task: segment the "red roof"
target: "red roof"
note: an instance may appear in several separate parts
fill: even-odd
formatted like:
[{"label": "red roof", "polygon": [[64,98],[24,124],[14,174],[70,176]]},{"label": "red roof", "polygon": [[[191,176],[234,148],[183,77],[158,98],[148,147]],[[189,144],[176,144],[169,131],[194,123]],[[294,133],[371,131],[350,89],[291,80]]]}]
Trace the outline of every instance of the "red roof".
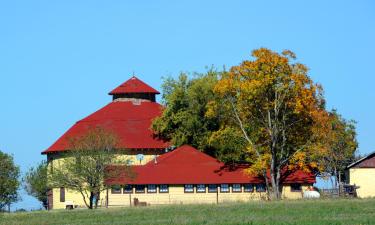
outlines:
[{"label": "red roof", "polygon": [[346,167],[349,169],[352,168],[375,168],[375,152],[374,152],[370,154],[353,163]]},{"label": "red roof", "polygon": [[41,154],[43,154],[68,150],[69,146],[69,138],[82,135],[90,128],[99,126],[112,131],[119,137],[119,144],[118,148],[135,149],[163,149],[171,145],[170,144],[162,140],[155,138],[151,129],[150,128],[153,119],[162,114],[162,106],[157,103],[153,102],[142,101],[136,104],[131,101],[120,101],[116,102],[112,102],[101,109],[76,123],[51,146]]},{"label": "red roof", "polygon": [[159,92],[150,86],[145,83],[134,76],[128,80],[110,92],[109,95],[121,94],[134,93],[145,93],[160,94]]},{"label": "red roof", "polygon": [[[121,172],[121,166],[111,166],[107,169],[120,169],[115,177],[106,180],[106,184],[110,185],[117,184],[200,184],[243,183],[264,183],[264,179],[260,177],[246,175],[244,171],[249,166],[245,165],[238,166],[234,168],[230,168],[223,163],[212,157],[205,154],[190,146],[186,145],[176,149],[172,152],[166,153],[156,158],[156,161],[151,161],[145,165],[141,166],[133,166],[136,177],[133,179],[129,179],[124,172]],[[298,170],[288,173],[282,183],[315,183],[315,175]]]}]

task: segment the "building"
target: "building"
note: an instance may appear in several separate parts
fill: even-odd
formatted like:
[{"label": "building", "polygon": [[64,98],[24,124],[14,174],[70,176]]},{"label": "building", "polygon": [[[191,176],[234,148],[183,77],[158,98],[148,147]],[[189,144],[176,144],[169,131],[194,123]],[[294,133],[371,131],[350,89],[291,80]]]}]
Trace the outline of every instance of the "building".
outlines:
[{"label": "building", "polygon": [[[167,141],[156,138],[150,128],[153,119],[162,113],[163,107],[156,102],[156,95],[160,93],[134,76],[109,93],[113,98],[112,102],[85,118],[77,122],[53,144],[41,154],[47,155],[48,166],[55,167],[64,156],[60,154],[69,150],[69,139],[83,134],[92,127],[100,126],[115,132],[119,139],[118,148],[127,150],[118,153],[115,157],[126,157],[132,161],[138,178],[133,181],[127,181],[120,176],[116,179],[108,180],[106,184],[113,185],[112,189],[100,194],[99,206],[130,205],[133,197],[152,204],[179,203],[204,203],[237,200],[262,199],[264,195],[264,183],[260,179],[245,175],[241,166],[232,171],[224,167],[224,164],[209,156],[204,154],[189,146],[184,146],[166,154],[171,145]],[[284,198],[302,198],[301,192],[305,186],[311,186],[315,181],[315,177],[300,171],[295,171],[288,175],[284,183],[283,194]],[[74,205],[83,206],[82,196],[76,192],[61,187],[52,189],[48,196],[50,209],[66,208],[67,202],[74,202]],[[221,190],[212,195],[215,184]],[[140,193],[143,186],[144,193]]]},{"label": "building", "polygon": [[375,151],[367,156],[353,163],[347,167],[347,171],[349,179],[349,184],[359,187],[356,191],[358,197],[363,198],[371,197],[375,197]]},{"label": "building", "polygon": [[[132,205],[135,198],[144,203],[153,205],[162,204],[220,203],[234,201],[245,201],[266,199],[266,186],[263,178],[255,176],[249,176],[244,171],[247,165],[242,165],[230,167],[210,156],[188,145],[184,145],[170,152],[163,154],[144,165],[136,166],[134,168],[136,175],[134,179],[127,178],[126,174],[119,172],[118,176],[106,180],[106,184],[113,187],[107,193],[107,202],[108,206],[128,206]],[[284,174],[283,181],[282,197],[286,199],[295,199],[302,198],[303,190],[306,190],[315,183],[315,176],[298,170]],[[122,166],[112,166],[108,169],[117,169]]]}]

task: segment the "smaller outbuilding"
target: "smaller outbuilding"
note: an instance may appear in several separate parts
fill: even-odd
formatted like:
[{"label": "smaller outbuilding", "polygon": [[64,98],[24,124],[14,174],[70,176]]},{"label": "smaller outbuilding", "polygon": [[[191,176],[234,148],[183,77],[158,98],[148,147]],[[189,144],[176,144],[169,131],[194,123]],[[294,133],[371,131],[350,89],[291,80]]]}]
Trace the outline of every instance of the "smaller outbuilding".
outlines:
[{"label": "smaller outbuilding", "polygon": [[[113,171],[115,175],[106,179],[106,185],[112,187],[107,191],[106,206],[123,206],[136,205],[142,203],[148,205],[168,204],[217,203],[235,201],[246,201],[267,199],[265,180],[261,177],[248,175],[245,171],[248,165],[244,165],[228,166],[216,159],[188,145],[184,145],[172,151],[159,156],[146,164],[133,166],[135,174],[135,178],[129,178],[122,166],[114,165],[107,168],[109,172]],[[294,170],[292,171],[285,171],[282,175],[282,197],[285,199],[298,199],[303,197],[303,191],[311,189],[316,180],[314,174],[305,172],[301,170]]]},{"label": "smaller outbuilding", "polygon": [[348,183],[357,187],[359,187],[356,191],[358,197],[363,198],[371,197],[375,197],[375,151],[367,156],[351,164],[347,167],[347,171],[349,179]]}]

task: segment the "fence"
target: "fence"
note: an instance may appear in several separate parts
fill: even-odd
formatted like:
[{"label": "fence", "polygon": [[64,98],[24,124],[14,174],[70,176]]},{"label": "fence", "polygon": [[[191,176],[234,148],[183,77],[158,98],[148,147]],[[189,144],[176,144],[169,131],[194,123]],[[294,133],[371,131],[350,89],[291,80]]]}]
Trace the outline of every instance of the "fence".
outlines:
[{"label": "fence", "polygon": [[354,185],[343,184],[338,187],[340,188],[326,189],[320,189],[320,193],[322,197],[334,198],[341,197],[357,197],[356,189],[360,188],[359,187]]}]

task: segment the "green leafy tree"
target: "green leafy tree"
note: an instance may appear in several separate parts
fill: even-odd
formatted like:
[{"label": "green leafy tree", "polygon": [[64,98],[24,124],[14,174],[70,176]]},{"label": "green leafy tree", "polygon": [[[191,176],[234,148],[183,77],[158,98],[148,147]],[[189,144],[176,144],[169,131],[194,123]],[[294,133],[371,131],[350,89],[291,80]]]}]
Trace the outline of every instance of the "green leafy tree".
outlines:
[{"label": "green leafy tree", "polygon": [[20,172],[19,167],[14,164],[13,158],[12,156],[7,154],[0,151],[0,212],[2,209],[3,211],[6,206],[10,206],[10,204],[17,201],[18,199],[18,193],[17,191],[20,184],[19,179]]},{"label": "green leafy tree", "polygon": [[153,121],[152,128],[159,137],[170,140],[174,145],[179,146],[186,144],[191,145],[227,163],[235,163],[245,161],[247,153],[243,150],[246,145],[246,141],[238,130],[228,127],[217,132],[220,128],[220,126],[227,118],[218,112],[213,115],[207,116],[209,106],[211,102],[219,102],[220,100],[214,89],[222,72],[212,69],[202,74],[194,74],[193,78],[189,78],[187,74],[183,73],[176,79],[169,77],[165,79],[162,86],[163,90],[162,102],[165,107],[163,114],[158,118]]},{"label": "green leafy tree", "polygon": [[206,74],[196,74],[196,78],[189,79],[187,75],[183,73],[176,80],[170,77],[165,79],[162,86],[163,92],[163,102],[165,109],[162,115],[153,121],[152,128],[159,137],[170,140],[174,145],[179,146],[185,144],[189,144],[207,152],[210,151],[209,139],[212,131],[218,129],[218,125],[217,118],[205,118],[206,108],[207,104],[214,99],[213,88],[217,82],[218,72],[210,69]]},{"label": "green leafy tree", "polygon": [[80,137],[71,139],[70,150],[61,156],[58,162],[55,163],[48,176],[48,184],[52,187],[63,187],[80,193],[86,206],[90,209],[97,208],[100,197],[100,193],[108,188],[104,183],[105,179],[117,176],[120,171],[111,170],[110,172],[105,168],[109,165],[118,164],[125,164],[121,168],[125,170],[125,174],[128,174],[131,179],[134,175],[130,167],[127,159],[119,159],[114,155],[117,151],[116,147],[118,140],[115,134],[100,127],[95,127],[90,129]]},{"label": "green leafy tree", "polygon": [[48,168],[47,163],[46,161],[42,161],[35,167],[30,168],[23,178],[24,187],[27,193],[32,196],[39,200],[43,205],[44,208],[47,208],[47,193],[49,190],[49,188],[47,184],[47,172]]},{"label": "green leafy tree", "polygon": [[329,178],[336,178],[333,180],[330,181],[334,184],[333,186],[337,187],[341,180],[345,179],[344,175],[345,175],[344,171],[348,165],[355,161],[356,159],[355,155],[358,145],[356,138],[356,122],[353,120],[347,120],[342,117],[335,109],[329,115],[329,130],[325,135],[328,141],[329,147],[326,156],[324,154],[320,163],[324,166],[324,171],[320,174]]}]

